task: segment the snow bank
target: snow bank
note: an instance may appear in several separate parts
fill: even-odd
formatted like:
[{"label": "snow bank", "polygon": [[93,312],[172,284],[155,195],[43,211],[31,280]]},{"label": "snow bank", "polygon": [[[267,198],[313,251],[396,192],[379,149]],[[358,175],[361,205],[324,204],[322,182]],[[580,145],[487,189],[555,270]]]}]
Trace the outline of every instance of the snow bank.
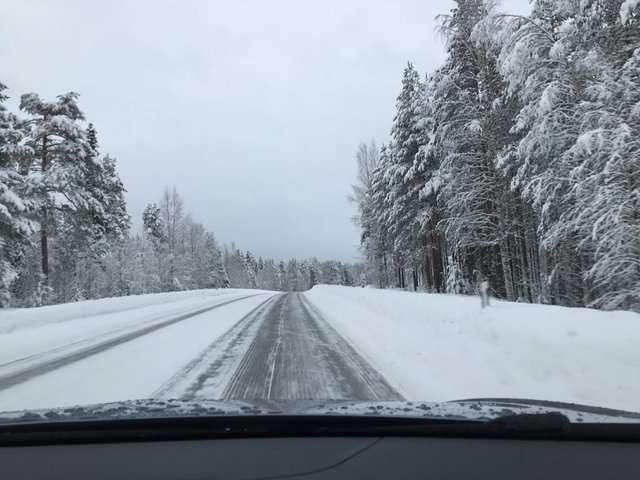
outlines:
[{"label": "snow bank", "polygon": [[[275,292],[270,292],[265,295],[255,295],[242,301],[234,302],[162,328],[74,362],[60,367],[41,375],[34,376],[0,391],[0,411],[6,411],[64,407],[153,397],[154,392],[207,348],[236,323]],[[38,352],[38,343],[43,334],[27,342],[16,335],[29,330],[22,330],[8,335],[26,353],[33,354]],[[145,308],[132,310],[117,314],[135,324],[142,321],[139,315]],[[226,293],[209,300],[209,305],[225,302],[239,295],[233,295],[241,290],[220,291]],[[59,343],[68,334],[62,330],[55,336],[48,333],[44,335]],[[103,324],[108,315],[86,319],[87,324]],[[186,310],[184,304],[179,314],[194,310],[197,303],[192,301]],[[6,372],[11,372],[12,365],[0,365],[0,376]],[[255,290],[245,290],[243,295],[261,293]],[[4,346],[0,344],[0,358],[5,357]],[[180,292],[179,296],[191,297],[191,292]],[[46,327],[31,329],[35,332],[42,333]],[[66,322],[48,326],[70,325],[74,322]],[[103,337],[87,341],[104,342]],[[181,301],[164,305],[175,305]]]},{"label": "snow bank", "polygon": [[74,345],[80,346],[88,341],[103,341],[112,336],[117,336],[144,326],[165,320],[169,317],[212,305],[231,299],[261,293],[255,290],[229,289],[188,291],[109,298],[34,308],[0,310],[0,367],[4,367],[17,360],[49,352],[55,354],[56,350]]},{"label": "snow bank", "polygon": [[62,322],[99,315],[111,314],[128,310],[161,305],[173,302],[181,302],[192,307],[194,301],[204,301],[220,295],[246,294],[257,293],[257,290],[229,289],[206,289],[204,290],[197,290],[151,294],[106,298],[34,308],[13,308],[0,310],[0,334],[8,333],[20,329],[37,327],[52,323]]},{"label": "snow bank", "polygon": [[415,293],[320,285],[305,293],[330,323],[352,342],[387,379],[410,400],[435,401],[484,397],[526,398],[568,402],[640,411],[640,315],[629,312],[605,312],[586,309],[512,303],[495,301],[488,309],[481,310],[479,298],[453,295]]}]

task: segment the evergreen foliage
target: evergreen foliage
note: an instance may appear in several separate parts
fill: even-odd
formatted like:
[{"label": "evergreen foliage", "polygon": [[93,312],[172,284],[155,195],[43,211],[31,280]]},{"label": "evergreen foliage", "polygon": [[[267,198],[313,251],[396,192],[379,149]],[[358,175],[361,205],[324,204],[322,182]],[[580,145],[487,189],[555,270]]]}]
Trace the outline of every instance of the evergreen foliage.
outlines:
[{"label": "evergreen foliage", "polygon": [[440,30],[448,44],[445,64],[422,82],[410,63],[405,69],[389,143],[373,154],[365,144],[357,150],[358,176],[352,196],[359,210],[355,219],[362,232],[361,243],[367,262],[367,282],[381,286],[452,292],[476,291],[479,279],[488,279],[493,293],[505,299],[605,308],[640,309],[640,14],[637,3],[620,0],[588,0],[577,2],[535,0],[530,17],[499,14],[490,0],[457,0],[450,14],[440,17]]}]

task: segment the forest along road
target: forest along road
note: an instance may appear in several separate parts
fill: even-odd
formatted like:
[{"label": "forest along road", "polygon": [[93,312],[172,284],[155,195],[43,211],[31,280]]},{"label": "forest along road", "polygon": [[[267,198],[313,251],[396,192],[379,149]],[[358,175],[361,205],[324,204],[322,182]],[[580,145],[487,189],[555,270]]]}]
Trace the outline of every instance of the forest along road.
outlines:
[{"label": "forest along road", "polygon": [[402,400],[402,396],[324,319],[302,293],[288,293],[273,297],[257,308],[206,350],[152,396],[160,398],[181,398],[187,400],[210,398],[234,400],[313,400],[336,399],[363,400]]}]

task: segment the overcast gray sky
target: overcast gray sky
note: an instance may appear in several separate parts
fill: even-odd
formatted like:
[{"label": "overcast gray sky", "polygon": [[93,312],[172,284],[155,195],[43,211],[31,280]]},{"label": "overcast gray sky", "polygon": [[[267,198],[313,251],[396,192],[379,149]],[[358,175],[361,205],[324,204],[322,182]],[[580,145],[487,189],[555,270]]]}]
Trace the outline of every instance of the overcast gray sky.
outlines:
[{"label": "overcast gray sky", "polygon": [[[165,186],[175,186],[184,198],[186,208],[224,243],[235,239],[237,245],[264,257],[354,260],[358,255],[358,233],[350,220],[354,209],[345,199],[355,175],[354,154],[359,143],[374,138],[380,143],[387,140],[403,70],[408,60],[423,74],[438,67],[444,59],[444,43],[434,32],[436,15],[450,11],[453,1],[401,0],[345,0],[323,1],[285,0],[172,1],[4,0],[0,22],[0,81],[8,85],[14,111],[20,94],[35,91],[48,100],[70,89],[81,93],[80,106],[97,128],[102,151],[117,158],[135,228],[139,230],[141,213],[147,203],[158,201]],[[522,14],[530,10],[528,0],[509,0],[501,8]]]}]

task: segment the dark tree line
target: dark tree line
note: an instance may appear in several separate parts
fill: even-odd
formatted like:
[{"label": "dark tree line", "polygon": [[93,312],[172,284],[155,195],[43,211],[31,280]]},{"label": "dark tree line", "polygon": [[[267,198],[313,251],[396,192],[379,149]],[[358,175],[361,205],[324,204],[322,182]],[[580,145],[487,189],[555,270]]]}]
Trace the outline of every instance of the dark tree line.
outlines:
[{"label": "dark tree line", "polygon": [[352,196],[359,210],[356,220],[361,230],[361,244],[367,260],[367,279],[378,286],[423,289],[435,292],[475,293],[480,280],[488,280],[495,296],[505,299],[613,309],[640,309],[640,14],[637,3],[619,0],[535,1],[530,17],[499,14],[488,0],[458,0],[450,14],[440,17],[440,31],[446,40],[448,58],[440,68],[423,80],[410,63],[405,70],[389,141],[380,148],[373,143],[361,146],[357,154],[358,176]]},{"label": "dark tree line", "polygon": [[314,258],[305,260],[291,259],[287,262],[268,259],[256,258],[250,251],[244,252],[237,250],[233,244],[224,248],[224,264],[231,284],[238,288],[254,288],[279,291],[305,291],[318,284],[324,284],[348,286],[364,286],[364,266],[360,264],[349,264],[337,261],[319,261]]}]

